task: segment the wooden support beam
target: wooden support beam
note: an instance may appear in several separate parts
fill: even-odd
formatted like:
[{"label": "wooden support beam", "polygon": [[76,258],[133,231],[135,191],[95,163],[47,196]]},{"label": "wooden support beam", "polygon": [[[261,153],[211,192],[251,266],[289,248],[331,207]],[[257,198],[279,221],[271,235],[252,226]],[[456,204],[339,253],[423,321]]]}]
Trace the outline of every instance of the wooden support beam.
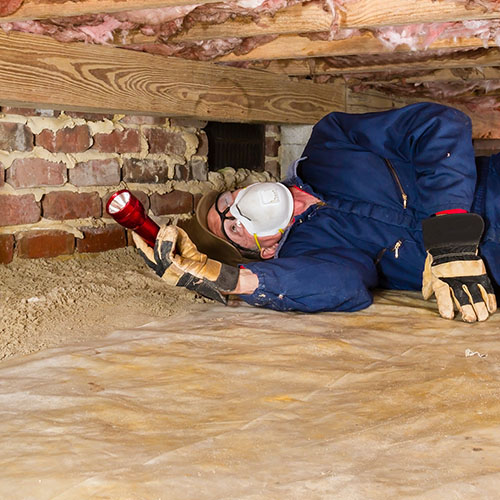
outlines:
[{"label": "wooden support beam", "polygon": [[[386,46],[371,33],[366,33],[360,36],[356,36],[343,40],[326,41],[318,40],[311,40],[306,37],[291,35],[283,35],[265,44],[259,46],[247,53],[242,55],[228,54],[217,59],[217,61],[234,62],[260,60],[299,59],[321,57],[344,56],[366,54],[380,54],[398,52],[411,52],[410,48],[406,45],[400,45],[393,50]],[[455,40],[439,40],[431,44],[428,49],[455,49],[477,48],[485,46],[483,42],[479,37]]]},{"label": "wooden support beam", "polygon": [[257,23],[244,18],[227,19],[223,24],[215,24],[201,23],[193,26],[186,32],[182,32],[168,40],[175,43],[179,42],[238,37],[249,37],[263,35],[301,33],[325,32],[329,30],[333,19],[332,13],[316,3],[295,4],[294,6],[277,11],[274,16],[262,16]]},{"label": "wooden support beam", "polygon": [[[399,74],[403,72],[429,70],[467,68],[483,68],[484,74],[489,67],[500,66],[500,49],[492,47],[483,52],[474,50],[462,53],[461,57],[445,58],[435,58],[435,51],[427,51],[430,58],[416,61],[408,61],[395,63],[389,62],[374,64],[358,64],[350,66],[338,66],[319,60],[310,59],[294,60],[275,60],[266,65],[261,62],[252,63],[249,67],[255,69],[264,69],[270,72],[292,76],[335,75],[355,75],[359,73],[374,73],[378,72]],[[427,52],[423,51],[419,53],[420,57]]]},{"label": "wooden support beam", "polygon": [[359,0],[348,4],[344,10],[339,10],[339,23],[341,28],[378,28],[386,26],[404,25],[426,23],[471,20],[479,20],[498,19],[500,15],[498,10],[489,12],[477,5],[466,5],[449,0],[442,1],[428,0]]},{"label": "wooden support beam", "polygon": [[[395,108],[399,108],[412,103],[424,101],[423,99],[408,97],[396,97],[387,95],[377,91],[355,92],[348,90],[346,99],[346,111],[352,113],[362,113],[385,110]],[[491,107],[474,111],[470,107],[452,102],[448,102],[438,101],[442,104],[448,104],[461,110],[471,118],[472,122],[472,135],[473,139],[500,139],[500,110]],[[425,101],[432,101],[432,99],[425,99]]]},{"label": "wooden support beam", "polygon": [[293,81],[284,76],[251,70],[218,66],[208,63],[169,58],[109,47],[79,44],[60,43],[49,38],[19,33],[4,34],[0,30],[0,105],[88,111],[93,112],[180,116],[187,116],[207,120],[247,122],[313,123],[330,111],[344,109],[344,89],[338,85],[326,85]]},{"label": "wooden support beam", "polygon": [[148,9],[191,5],[195,3],[200,4],[215,3],[221,0],[175,0],[67,0],[62,0],[55,2],[52,0],[25,0],[22,6],[13,14],[0,18],[0,22],[9,22],[29,20],[69,17],[102,13],[110,13]]}]

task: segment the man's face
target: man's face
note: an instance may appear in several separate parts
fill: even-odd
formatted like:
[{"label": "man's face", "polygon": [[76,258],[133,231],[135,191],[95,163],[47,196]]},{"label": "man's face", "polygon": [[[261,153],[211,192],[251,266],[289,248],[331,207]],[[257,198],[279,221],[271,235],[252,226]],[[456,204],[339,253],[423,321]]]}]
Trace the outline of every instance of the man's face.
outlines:
[{"label": "man's face", "polygon": [[[229,242],[241,250],[242,249],[259,252],[254,236],[248,232],[242,224],[234,218],[229,209],[241,189],[234,191],[227,191],[221,194],[209,210],[207,214],[207,225],[210,231],[219,237]],[[259,242],[262,248],[270,247],[276,244],[281,238],[281,232],[275,235],[259,238]]]}]

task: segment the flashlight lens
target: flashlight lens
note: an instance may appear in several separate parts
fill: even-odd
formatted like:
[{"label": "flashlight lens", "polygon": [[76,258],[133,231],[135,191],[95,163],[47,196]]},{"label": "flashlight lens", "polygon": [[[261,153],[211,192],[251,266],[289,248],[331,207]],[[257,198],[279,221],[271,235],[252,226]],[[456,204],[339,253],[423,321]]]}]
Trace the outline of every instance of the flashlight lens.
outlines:
[{"label": "flashlight lens", "polygon": [[115,196],[108,206],[107,209],[109,214],[115,214],[119,212],[129,203],[130,199],[130,193],[125,191]]}]

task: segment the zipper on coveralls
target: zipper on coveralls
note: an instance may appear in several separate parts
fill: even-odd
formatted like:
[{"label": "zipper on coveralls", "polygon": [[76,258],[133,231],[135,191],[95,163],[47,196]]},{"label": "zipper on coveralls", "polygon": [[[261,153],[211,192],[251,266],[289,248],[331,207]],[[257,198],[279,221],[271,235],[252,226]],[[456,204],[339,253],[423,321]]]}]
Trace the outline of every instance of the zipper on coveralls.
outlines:
[{"label": "zipper on coveralls", "polygon": [[407,203],[408,197],[404,190],[399,178],[395,169],[391,163],[388,159],[384,158],[384,160],[392,175],[400,191],[403,202],[403,208],[406,209],[407,207]]},{"label": "zipper on coveralls", "polygon": [[[403,244],[403,240],[398,240],[394,245],[391,250],[394,254],[395,259],[399,259],[399,250],[400,248]],[[386,247],[381,250],[378,254],[375,259],[375,265],[378,265],[381,260],[389,248],[390,247]]]}]

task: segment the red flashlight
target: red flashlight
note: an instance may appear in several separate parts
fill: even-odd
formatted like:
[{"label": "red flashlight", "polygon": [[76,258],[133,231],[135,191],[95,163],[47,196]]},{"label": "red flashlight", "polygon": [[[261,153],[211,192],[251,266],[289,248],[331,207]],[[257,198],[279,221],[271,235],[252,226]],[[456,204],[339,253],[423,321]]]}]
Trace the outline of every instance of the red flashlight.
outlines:
[{"label": "red flashlight", "polygon": [[106,205],[106,209],[107,213],[123,226],[134,231],[139,235],[147,242],[149,246],[154,247],[157,234],[159,230],[159,226],[146,214],[143,206],[140,201],[127,190],[121,190],[114,193],[109,199]]}]

